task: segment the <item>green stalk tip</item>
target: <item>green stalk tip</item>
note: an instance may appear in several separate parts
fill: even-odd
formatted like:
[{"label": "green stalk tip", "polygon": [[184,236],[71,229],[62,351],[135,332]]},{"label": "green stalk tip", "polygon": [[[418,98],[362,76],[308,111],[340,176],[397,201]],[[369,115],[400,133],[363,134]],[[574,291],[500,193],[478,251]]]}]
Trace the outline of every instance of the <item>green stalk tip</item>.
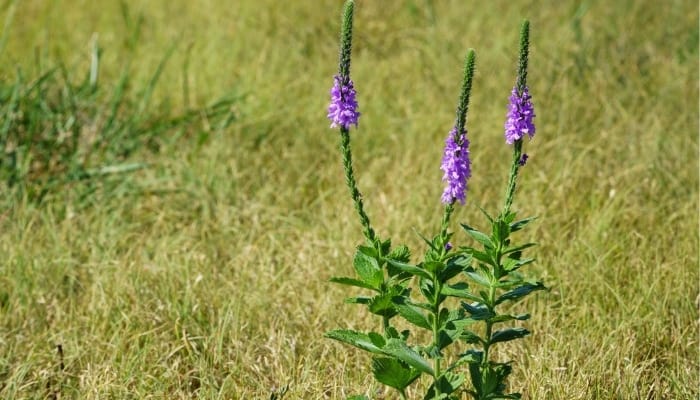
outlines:
[{"label": "green stalk tip", "polygon": [[474,49],[469,49],[465,58],[465,61],[462,86],[457,111],[456,130],[458,136],[464,131],[466,122],[473,77],[475,69],[475,63],[476,55]]},{"label": "green stalk tip", "polygon": [[349,79],[351,58],[352,37],[354,6],[354,0],[347,0],[344,6],[341,28],[341,36],[340,38],[341,44],[339,70],[339,75],[344,79]]},{"label": "green stalk tip", "polygon": [[529,39],[530,25],[527,19],[522,22],[520,33],[520,50],[518,66],[518,73],[517,84],[518,90],[521,94],[527,84],[527,74],[529,50]]}]

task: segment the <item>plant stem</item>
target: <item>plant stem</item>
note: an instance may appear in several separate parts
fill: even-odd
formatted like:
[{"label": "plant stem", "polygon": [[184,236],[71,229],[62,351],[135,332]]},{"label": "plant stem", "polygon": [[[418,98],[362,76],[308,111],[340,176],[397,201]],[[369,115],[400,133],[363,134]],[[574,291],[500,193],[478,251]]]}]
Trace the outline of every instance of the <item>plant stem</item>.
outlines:
[{"label": "plant stem", "polygon": [[[438,381],[441,374],[441,367],[440,352],[438,348],[439,328],[439,321],[440,305],[436,302],[434,311],[433,332],[433,345],[436,350],[437,355],[434,361],[434,370],[435,374],[434,381],[435,395],[438,396],[441,394],[440,388],[438,384]],[[437,279],[434,279],[434,284],[437,284]],[[438,294],[440,292],[436,290]],[[436,289],[439,287],[435,286]]]},{"label": "plant stem", "polygon": [[357,213],[363,228],[363,233],[370,245],[373,245],[376,240],[376,234],[371,226],[369,218],[364,210],[362,196],[358,188],[354,175],[350,145],[350,137],[348,128],[342,126],[340,130],[341,136],[341,151],[343,159],[343,165],[345,173],[346,183],[348,187]]},{"label": "plant stem", "polygon": [[[447,233],[449,226],[449,222],[452,214],[454,210],[454,200],[447,205],[446,204],[443,214],[443,219],[442,217],[440,236],[444,242],[443,245],[447,244],[446,239],[447,241]],[[445,250],[443,247],[443,251]]]},{"label": "plant stem", "polygon": [[504,216],[509,213],[512,204],[516,186],[516,181],[520,165],[520,161],[522,154],[522,144],[523,140],[519,139],[514,143],[513,152],[513,157],[512,162],[506,194],[504,207],[502,216]]}]

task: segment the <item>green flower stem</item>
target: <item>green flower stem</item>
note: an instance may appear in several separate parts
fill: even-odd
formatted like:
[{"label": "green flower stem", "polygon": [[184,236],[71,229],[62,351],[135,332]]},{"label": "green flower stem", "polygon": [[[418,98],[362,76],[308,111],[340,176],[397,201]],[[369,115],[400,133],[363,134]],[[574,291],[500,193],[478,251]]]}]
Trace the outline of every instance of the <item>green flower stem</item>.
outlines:
[{"label": "green flower stem", "polygon": [[527,75],[529,52],[529,20],[524,20],[521,26],[520,37],[520,49],[518,67],[517,87],[519,92],[522,93],[527,83]]},{"label": "green flower stem", "polygon": [[[443,242],[443,246],[447,243],[447,233],[449,226],[449,222],[452,214],[454,210],[454,205],[455,201],[453,200],[452,202],[445,206],[442,219],[441,226],[440,236]],[[443,247],[443,254],[444,254],[445,250]]]},{"label": "green flower stem", "polygon": [[352,38],[353,25],[354,1],[350,0],[345,2],[341,24],[341,34],[340,39],[341,47],[339,58],[339,75],[345,79],[349,79],[350,73]]},{"label": "green flower stem", "polygon": [[522,156],[522,146],[523,140],[519,139],[514,143],[513,152],[513,157],[512,162],[506,194],[505,202],[503,212],[503,216],[507,215],[510,211],[513,201],[516,185],[516,181],[519,170],[520,164],[520,160]]},{"label": "green flower stem", "polygon": [[352,164],[352,156],[350,146],[350,139],[349,130],[342,126],[340,130],[341,136],[341,151],[343,159],[343,165],[345,173],[346,183],[348,187],[357,213],[363,228],[363,233],[370,245],[374,245],[376,238],[375,232],[371,225],[369,218],[365,212],[361,193],[357,187]]},{"label": "green flower stem", "polygon": [[[441,284],[436,274],[433,274],[433,281],[434,287],[436,294],[436,298],[434,306],[433,330],[433,345],[436,350],[439,343],[439,317],[441,309],[440,304],[439,294],[441,290]],[[435,394],[437,398],[441,393],[439,385],[437,383],[442,373],[441,368],[441,357],[438,350],[435,352],[438,353],[434,361],[434,370],[435,374],[434,381]]]}]

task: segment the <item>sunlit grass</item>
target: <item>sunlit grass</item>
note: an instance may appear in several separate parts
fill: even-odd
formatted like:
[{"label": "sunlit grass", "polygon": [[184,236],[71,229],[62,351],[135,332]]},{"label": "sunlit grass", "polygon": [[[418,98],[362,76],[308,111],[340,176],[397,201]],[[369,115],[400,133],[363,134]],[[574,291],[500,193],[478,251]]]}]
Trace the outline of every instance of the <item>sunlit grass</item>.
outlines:
[{"label": "sunlit grass", "polygon": [[[97,31],[103,51],[101,82],[118,82],[123,57],[136,50],[130,79],[145,84],[172,43],[176,48],[153,94],[153,104],[180,110],[203,106],[234,89],[243,95],[234,124],[199,141],[197,135],[183,136],[157,153],[141,148],[129,160],[149,162],[148,168],[126,175],[116,184],[96,183],[89,196],[69,185],[38,203],[26,200],[12,188],[0,187],[0,398],[263,398],[289,384],[288,399],[338,398],[357,393],[378,393],[369,381],[366,356],[322,338],[322,332],[337,327],[372,327],[373,320],[337,299],[348,291],[327,282],[329,276],[350,274],[352,248],[362,240],[343,181],[336,132],[328,129],[324,113],[337,60],[338,1],[280,3],[267,0],[227,2],[154,1],[127,7],[128,24],[119,2],[17,2],[2,8],[2,19],[11,20],[0,67],[2,83],[14,82],[17,64],[32,77],[63,59],[70,74],[83,74],[90,65],[90,40]],[[552,287],[527,303],[533,335],[502,354],[516,361],[513,387],[532,399],[687,399],[698,397],[698,66],[698,9],[687,2],[614,2],[583,5],[493,2],[356,2],[353,74],[363,117],[352,138],[359,183],[378,233],[420,248],[417,232],[435,232],[441,211],[439,161],[445,134],[451,127],[465,48],[475,47],[478,59],[468,123],[474,172],[467,205],[457,209],[454,221],[480,221],[477,205],[495,210],[505,187],[485,184],[505,175],[509,151],[502,139],[503,120],[514,73],[518,25],[524,16],[532,21],[530,84],[537,113],[538,134],[526,147],[531,157],[522,175],[520,196],[513,207],[541,217],[528,238],[539,243],[537,267],[530,272]],[[128,36],[141,14],[144,25],[135,50],[129,50]]]}]

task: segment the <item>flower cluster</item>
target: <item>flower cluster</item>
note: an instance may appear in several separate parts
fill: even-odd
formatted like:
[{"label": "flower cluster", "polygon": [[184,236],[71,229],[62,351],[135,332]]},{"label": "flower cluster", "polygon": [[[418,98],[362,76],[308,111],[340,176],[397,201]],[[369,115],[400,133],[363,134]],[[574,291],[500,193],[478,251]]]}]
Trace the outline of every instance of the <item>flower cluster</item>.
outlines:
[{"label": "flower cluster", "polygon": [[440,169],[444,172],[443,181],[447,183],[441,199],[444,204],[449,204],[456,200],[463,204],[465,203],[466,192],[467,188],[467,181],[471,174],[471,164],[469,154],[469,142],[464,131],[458,135],[455,127],[450,132],[445,144],[444,153]]},{"label": "flower cluster", "polygon": [[328,113],[327,117],[331,120],[331,128],[338,126],[348,129],[353,124],[357,127],[360,114],[357,110],[358,106],[356,99],[356,93],[353,81],[349,78],[344,80],[341,76],[337,75],[334,78],[334,85],[330,91],[331,97],[331,102],[328,108]]},{"label": "flower cluster", "polygon": [[511,144],[518,140],[522,139],[526,133],[531,139],[535,133],[535,126],[533,120],[535,116],[533,106],[530,100],[531,97],[526,86],[520,94],[516,86],[514,87],[510,99],[509,110],[507,114],[507,119],[505,123],[505,135],[506,143]]}]

